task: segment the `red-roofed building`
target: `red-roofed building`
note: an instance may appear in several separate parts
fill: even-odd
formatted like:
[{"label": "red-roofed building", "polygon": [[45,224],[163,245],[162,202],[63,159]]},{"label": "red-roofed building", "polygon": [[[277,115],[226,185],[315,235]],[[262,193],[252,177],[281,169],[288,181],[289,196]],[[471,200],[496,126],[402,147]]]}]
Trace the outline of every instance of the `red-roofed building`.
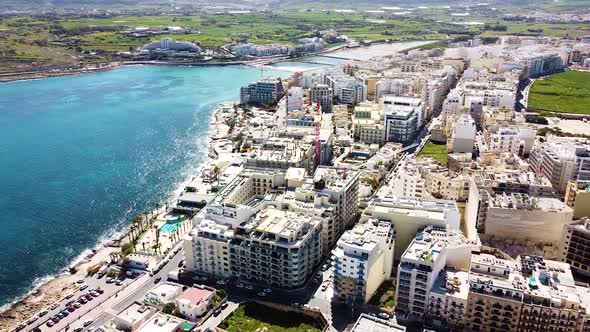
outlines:
[{"label": "red-roofed building", "polygon": [[186,291],[176,300],[177,310],[186,318],[192,321],[196,321],[198,317],[204,315],[208,310],[211,303],[215,296],[214,290],[206,288],[205,286],[200,285],[196,285]]}]

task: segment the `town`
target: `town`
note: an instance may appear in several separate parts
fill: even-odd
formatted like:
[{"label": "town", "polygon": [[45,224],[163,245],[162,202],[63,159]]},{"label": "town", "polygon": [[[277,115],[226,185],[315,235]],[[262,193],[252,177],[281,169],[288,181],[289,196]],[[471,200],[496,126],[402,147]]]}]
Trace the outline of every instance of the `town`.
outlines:
[{"label": "town", "polygon": [[[207,161],[175,200],[134,219],[131,230],[106,257],[94,257],[63,299],[29,317],[15,331],[171,332],[187,331],[311,331],[590,331],[590,123],[590,106],[581,100],[583,112],[549,109],[531,96],[558,75],[584,75],[577,89],[587,89],[590,78],[590,37],[578,39],[505,35],[491,45],[477,38],[452,44],[448,49],[415,49],[323,69],[298,72],[287,78],[264,77],[235,91],[240,100],[219,105],[212,119]],[[240,56],[288,55],[293,52],[315,52],[323,48],[323,38],[305,38],[296,46],[237,44],[226,49]],[[147,45],[142,54],[199,54],[199,46],[167,38]]]}]

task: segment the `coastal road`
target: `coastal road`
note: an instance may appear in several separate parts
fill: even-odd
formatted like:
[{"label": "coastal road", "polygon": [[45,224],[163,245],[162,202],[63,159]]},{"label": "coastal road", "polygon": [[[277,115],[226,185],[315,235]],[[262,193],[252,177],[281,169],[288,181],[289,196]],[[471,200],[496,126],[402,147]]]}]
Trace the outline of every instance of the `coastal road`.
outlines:
[{"label": "coastal road", "polygon": [[[125,292],[120,294],[117,298],[112,298],[112,301],[106,305],[85,315],[76,322],[81,325],[84,321],[91,320],[94,322],[88,327],[95,327],[103,325],[113,318],[114,315],[136,301],[141,301],[146,292],[153,288],[157,283],[155,282],[157,278],[161,278],[161,280],[166,280],[170,271],[178,268],[178,264],[183,260],[185,251],[181,250],[172,256],[164,267],[157,273],[152,276],[145,274],[140,278],[134,282],[133,287],[129,287]],[[65,331],[63,328],[59,331]]]}]

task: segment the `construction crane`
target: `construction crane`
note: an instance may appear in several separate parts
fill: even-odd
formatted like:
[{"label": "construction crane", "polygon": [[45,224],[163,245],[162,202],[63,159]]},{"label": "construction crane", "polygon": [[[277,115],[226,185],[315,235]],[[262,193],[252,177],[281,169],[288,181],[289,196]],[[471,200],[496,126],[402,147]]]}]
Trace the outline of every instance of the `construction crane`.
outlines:
[{"label": "construction crane", "polygon": [[317,108],[315,122],[315,168],[319,167],[321,159],[321,144],[320,140],[321,118],[322,118],[321,111],[321,106],[319,101],[317,101]]}]

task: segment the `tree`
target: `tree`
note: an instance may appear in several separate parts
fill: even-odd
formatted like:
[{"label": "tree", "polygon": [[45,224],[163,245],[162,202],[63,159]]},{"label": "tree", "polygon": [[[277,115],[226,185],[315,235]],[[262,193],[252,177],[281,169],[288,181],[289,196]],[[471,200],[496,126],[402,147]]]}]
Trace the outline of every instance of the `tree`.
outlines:
[{"label": "tree", "polygon": [[165,304],[162,310],[163,313],[168,314],[173,314],[176,309],[175,303],[171,302],[170,302],[166,304]]}]

